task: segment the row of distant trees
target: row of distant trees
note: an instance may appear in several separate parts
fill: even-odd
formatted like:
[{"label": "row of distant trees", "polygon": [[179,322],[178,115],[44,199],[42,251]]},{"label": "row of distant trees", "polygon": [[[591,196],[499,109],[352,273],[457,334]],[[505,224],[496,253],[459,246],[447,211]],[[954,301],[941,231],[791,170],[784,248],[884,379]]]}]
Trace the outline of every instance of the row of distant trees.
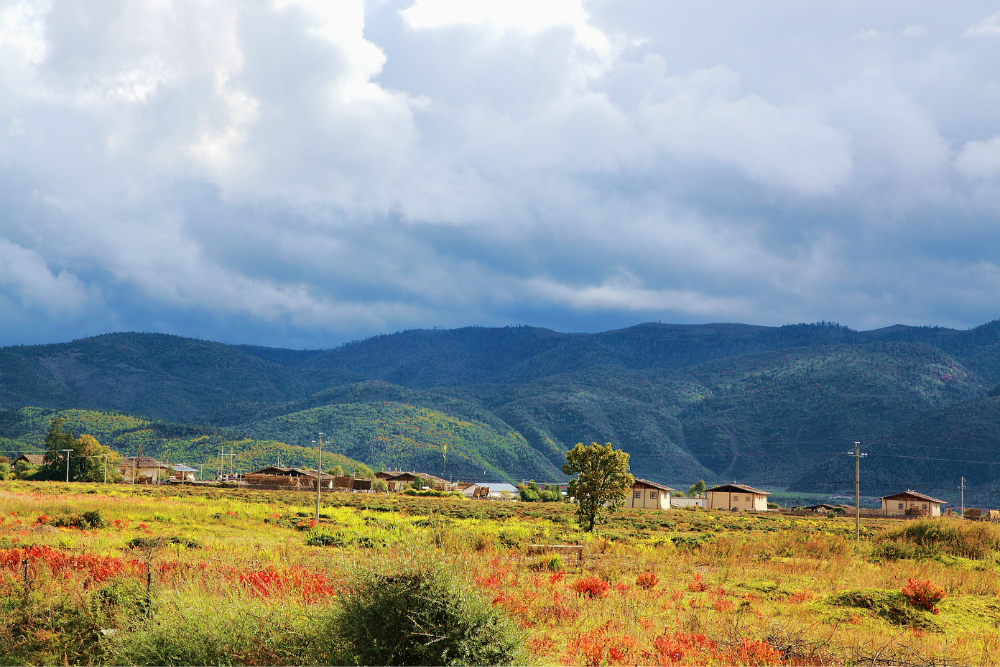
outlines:
[{"label": "row of distant trees", "polygon": [[40,480],[64,480],[68,477],[71,482],[120,482],[123,478],[118,468],[122,457],[108,446],[102,445],[91,435],[81,435],[75,438],[71,431],[63,429],[63,419],[57,418],[52,420],[44,442],[46,450],[42,466],[33,466],[22,460],[11,470],[9,457],[0,457],[0,479],[6,479],[12,475],[21,479]]}]

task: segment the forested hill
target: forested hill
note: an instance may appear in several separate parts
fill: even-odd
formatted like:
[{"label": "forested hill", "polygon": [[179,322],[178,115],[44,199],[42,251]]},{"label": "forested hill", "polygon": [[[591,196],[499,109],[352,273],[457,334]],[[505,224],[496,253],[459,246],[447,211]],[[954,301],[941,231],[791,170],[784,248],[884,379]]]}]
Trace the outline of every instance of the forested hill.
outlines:
[{"label": "forested hill", "polygon": [[[863,332],[828,323],[766,327],[737,324],[677,325],[651,323],[595,334],[572,334],[531,327],[407,331],[354,342],[333,349],[305,351],[221,344],[161,334],[114,333],[63,344],[0,348],[0,407],[122,411],[154,419],[229,428],[251,439],[307,446],[313,430],[328,433],[340,453],[379,466],[446,465],[446,449],[455,452],[454,465],[489,476],[558,478],[564,451],[579,441],[611,441],[631,452],[633,470],[640,476],[680,486],[704,478],[708,481],[739,479],[752,484],[833,490],[846,482],[834,458],[856,439],[871,444],[870,453],[884,457],[885,485],[938,484],[916,464],[891,465],[908,446],[929,447],[942,420],[982,419],[983,411],[949,407],[975,404],[1000,382],[1000,321],[967,330],[898,326]],[[992,472],[975,482],[984,488],[993,483]],[[945,478],[952,463],[938,462]]]}]

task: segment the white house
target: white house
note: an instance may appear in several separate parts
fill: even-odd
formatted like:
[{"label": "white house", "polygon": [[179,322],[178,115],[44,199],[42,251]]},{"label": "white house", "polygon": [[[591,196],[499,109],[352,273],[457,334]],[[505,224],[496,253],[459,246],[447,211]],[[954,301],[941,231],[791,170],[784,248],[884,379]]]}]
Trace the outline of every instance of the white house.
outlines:
[{"label": "white house", "polygon": [[673,497],[670,499],[671,507],[676,508],[696,507],[697,508],[707,508],[708,499],[704,495],[700,495],[694,498],[688,497]]},{"label": "white house", "polygon": [[483,483],[479,484],[474,484],[462,490],[462,493],[469,498],[488,498],[492,500],[501,500],[505,499],[518,500],[520,496],[518,488],[512,484],[504,483]]},{"label": "white house", "polygon": [[644,479],[636,479],[632,487],[626,506],[630,508],[658,509],[663,510],[670,509],[671,505],[670,494],[675,489]]},{"label": "white house", "polygon": [[136,457],[127,457],[122,459],[118,467],[126,483],[133,483],[133,471],[135,475],[135,482],[146,482],[157,484],[169,478],[169,470],[167,465],[151,457],[140,457],[137,461]]},{"label": "white house", "polygon": [[903,492],[880,498],[883,513],[887,515],[904,515],[922,511],[928,516],[941,516],[941,505],[946,504],[946,502],[912,490],[907,490]]},{"label": "white house", "polygon": [[705,491],[708,509],[767,511],[767,497],[770,493],[745,485],[733,483],[713,487]]}]

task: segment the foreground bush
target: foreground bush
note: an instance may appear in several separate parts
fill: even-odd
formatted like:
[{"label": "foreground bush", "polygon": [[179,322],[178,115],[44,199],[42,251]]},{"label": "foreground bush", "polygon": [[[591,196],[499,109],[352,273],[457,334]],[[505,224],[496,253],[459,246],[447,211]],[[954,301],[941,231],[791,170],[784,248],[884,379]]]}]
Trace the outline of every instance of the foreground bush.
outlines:
[{"label": "foreground bush", "polygon": [[523,661],[521,650],[522,634],[510,619],[441,566],[413,566],[401,573],[388,575],[369,572],[359,575],[351,591],[337,599],[337,611],[328,626],[331,638],[349,662],[360,665],[502,665]]},{"label": "foreground bush", "polygon": [[219,599],[194,597],[185,595],[182,602],[163,603],[148,621],[131,630],[116,632],[106,642],[105,649],[111,664],[140,665],[310,665],[343,663],[331,650],[317,618],[310,616],[302,606],[278,604],[244,598],[233,598],[220,605]]}]

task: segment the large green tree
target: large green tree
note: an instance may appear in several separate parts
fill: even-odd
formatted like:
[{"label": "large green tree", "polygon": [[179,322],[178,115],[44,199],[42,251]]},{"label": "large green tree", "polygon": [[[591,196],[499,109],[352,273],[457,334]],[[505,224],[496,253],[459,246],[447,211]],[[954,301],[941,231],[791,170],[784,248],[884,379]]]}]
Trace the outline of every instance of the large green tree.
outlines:
[{"label": "large green tree", "polygon": [[609,443],[602,445],[594,442],[587,446],[579,443],[566,454],[567,463],[561,468],[566,475],[577,475],[569,483],[568,492],[576,504],[579,524],[588,532],[592,532],[603,511],[613,512],[624,504],[625,499],[636,479],[629,473],[629,454],[622,450],[617,450]]},{"label": "large green tree", "polygon": [[69,450],[69,481],[95,482],[104,481],[106,469],[107,481],[112,482],[122,481],[118,468],[121,458],[119,454],[110,448],[101,444],[92,435],[83,435],[74,439],[72,432],[63,429],[63,419],[54,417],[45,439],[46,449],[45,460],[46,477],[50,479],[65,479],[67,469],[66,454],[63,450]]}]

